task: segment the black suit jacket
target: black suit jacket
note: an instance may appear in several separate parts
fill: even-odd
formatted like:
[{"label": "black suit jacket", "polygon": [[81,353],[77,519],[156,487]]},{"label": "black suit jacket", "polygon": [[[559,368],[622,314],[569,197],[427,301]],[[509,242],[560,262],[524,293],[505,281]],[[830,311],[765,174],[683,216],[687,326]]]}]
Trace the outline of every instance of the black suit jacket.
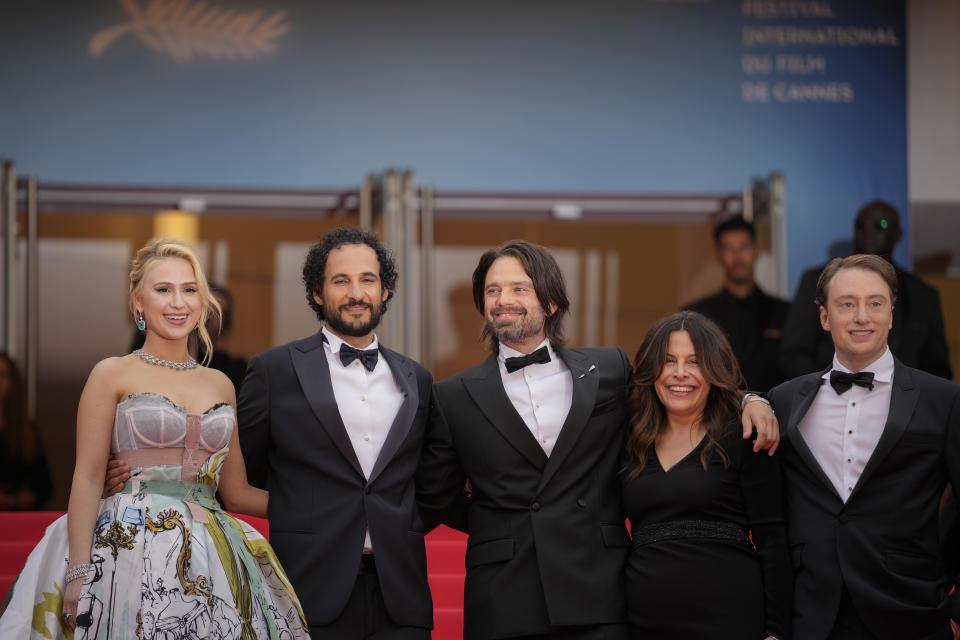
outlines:
[{"label": "black suit jacket", "polygon": [[573,397],[571,409],[549,459],[512,405],[504,389],[495,357],[435,385],[436,405],[417,480],[424,513],[441,514],[462,490],[466,477],[471,481],[472,499],[468,512],[465,596],[465,638],[494,638],[546,633],[560,626],[625,622],[623,566],[630,544],[620,500],[619,470],[627,418],[626,400],[632,368],[621,348],[564,349],[557,350],[573,376]]},{"label": "black suit jacket", "polygon": [[239,438],[251,481],[266,476],[270,492],[269,505],[270,540],[302,603],[310,627],[328,625],[342,612],[357,578],[367,526],[370,530],[384,602],[393,621],[403,626],[432,627],[432,602],[427,581],[423,526],[415,504],[414,477],[428,417],[432,378],[418,363],[381,346],[380,353],[390,367],[405,397],[369,479],[365,479],[334,399],[326,354],[320,334],[269,350],[252,358],[238,401]]},{"label": "black suit jacket", "polygon": [[702,314],[716,323],[728,337],[737,359],[748,388],[766,390],[784,381],[787,377],[780,371],[779,358],[780,342],[790,305],[785,301],[767,294],[758,287],[745,299],[740,299],[724,289],[714,295],[690,303],[685,308]]},{"label": "black suit jacket", "polygon": [[[899,290],[893,313],[893,327],[888,336],[888,344],[893,354],[904,364],[947,379],[953,377],[945,335],[941,305],[937,291],[909,272],[896,268]],[[804,272],[788,314],[780,347],[780,365],[787,377],[792,378],[823,369],[831,364],[834,351],[832,340],[828,332],[824,331],[820,323],[818,306],[813,302],[819,277],[823,266]]]},{"label": "black suit jacket", "polygon": [[788,531],[795,574],[793,639],[809,640],[825,638],[832,627],[845,583],[861,618],[874,636],[886,640],[924,637],[944,629],[951,614],[958,618],[958,594],[946,596],[955,579],[949,578],[938,552],[937,507],[947,481],[960,487],[960,387],[941,378],[907,367],[896,359],[888,419],[878,443],[846,504],[841,500],[797,429],[821,386],[821,372],[802,376],[775,388],[769,395],[782,431],[779,454],[785,479]]}]

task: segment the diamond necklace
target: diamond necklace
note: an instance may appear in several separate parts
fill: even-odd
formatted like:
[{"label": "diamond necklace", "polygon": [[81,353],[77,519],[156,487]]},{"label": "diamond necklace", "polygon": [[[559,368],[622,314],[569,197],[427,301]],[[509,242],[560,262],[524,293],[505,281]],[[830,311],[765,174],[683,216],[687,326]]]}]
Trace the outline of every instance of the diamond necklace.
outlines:
[{"label": "diamond necklace", "polygon": [[171,361],[159,358],[148,353],[142,349],[138,349],[132,352],[143,361],[153,365],[169,368],[179,371],[195,369],[198,365],[197,361],[192,356],[188,356],[188,360],[179,362],[175,361]]}]

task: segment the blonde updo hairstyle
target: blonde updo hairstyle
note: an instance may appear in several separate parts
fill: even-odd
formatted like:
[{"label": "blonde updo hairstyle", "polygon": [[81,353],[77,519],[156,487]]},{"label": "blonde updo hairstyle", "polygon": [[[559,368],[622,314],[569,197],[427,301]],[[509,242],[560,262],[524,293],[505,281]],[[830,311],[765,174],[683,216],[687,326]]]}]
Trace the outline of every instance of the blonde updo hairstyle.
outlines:
[{"label": "blonde updo hairstyle", "polygon": [[212,340],[206,328],[206,320],[212,307],[218,315],[221,311],[219,305],[213,296],[195,251],[190,247],[179,240],[167,237],[153,238],[138,251],[131,263],[129,279],[129,303],[136,322],[136,297],[142,290],[144,275],[159,261],[166,258],[179,258],[187,261],[193,268],[201,303],[200,317],[195,327],[205,348],[205,356],[202,364],[207,365],[213,353]]}]

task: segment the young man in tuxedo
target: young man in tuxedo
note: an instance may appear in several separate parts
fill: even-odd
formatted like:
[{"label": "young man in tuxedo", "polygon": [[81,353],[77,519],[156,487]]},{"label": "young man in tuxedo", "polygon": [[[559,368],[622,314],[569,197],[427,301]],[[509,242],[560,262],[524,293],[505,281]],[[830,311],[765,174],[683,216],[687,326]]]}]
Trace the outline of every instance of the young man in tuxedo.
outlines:
[{"label": "young man in tuxedo", "polygon": [[[633,370],[623,350],[616,347],[569,349],[563,346],[562,321],[569,307],[562,274],[553,256],[544,247],[516,240],[484,253],[473,275],[474,302],[486,322],[484,333],[493,352],[484,362],[435,385],[435,402],[417,480],[418,499],[428,521],[443,518],[467,531],[464,636],[467,640],[500,638],[557,639],[627,638],[623,569],[630,543],[620,502],[619,472],[628,418],[627,401]],[[760,441],[777,437],[771,411],[761,402],[749,403],[745,423],[762,422]],[[467,478],[472,496],[464,519],[450,516],[450,504],[457,504]]]},{"label": "young man in tuxedo", "polygon": [[960,387],[944,379],[904,365],[892,354],[887,341],[897,301],[897,273],[881,256],[859,254],[829,262],[815,288],[822,328],[830,333],[835,350],[831,368],[803,376],[778,386],[768,394],[782,429],[781,466],[785,476],[789,535],[795,574],[793,640],[881,639],[888,640],[951,638],[950,619],[960,618],[960,594],[947,595],[955,581],[948,576],[938,554],[938,505],[947,482],[960,487]]},{"label": "young man in tuxedo", "polygon": [[432,625],[432,602],[427,581],[423,527],[415,505],[413,481],[427,419],[432,383],[431,375],[417,363],[381,345],[374,331],[396,288],[398,275],[391,255],[373,234],[344,226],[328,233],[309,250],[303,270],[308,303],[324,324],[315,335],[272,349],[252,357],[238,400],[239,437],[251,482],[265,479],[269,494],[270,540],[301,601],[312,639],[428,639]]},{"label": "young man in tuxedo", "polygon": [[[894,326],[886,339],[894,356],[904,364],[949,379],[952,374],[941,305],[938,292],[915,275],[893,263],[893,249],[902,237],[899,212],[891,205],[879,199],[863,204],[855,217],[853,243],[853,253],[878,255],[894,266],[897,279],[897,303],[893,312]],[[780,345],[780,366],[786,377],[791,378],[823,369],[831,363],[833,350],[832,338],[822,330],[816,308],[809,303],[815,298],[816,284],[824,267],[817,267],[803,273],[787,316]]]}]

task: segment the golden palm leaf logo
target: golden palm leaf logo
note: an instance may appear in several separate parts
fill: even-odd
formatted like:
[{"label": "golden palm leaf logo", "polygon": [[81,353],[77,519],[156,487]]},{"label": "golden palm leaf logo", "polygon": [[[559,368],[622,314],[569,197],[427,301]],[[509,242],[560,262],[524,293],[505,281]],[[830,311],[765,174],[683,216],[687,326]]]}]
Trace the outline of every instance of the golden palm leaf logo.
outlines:
[{"label": "golden palm leaf logo", "polygon": [[237,11],[190,0],[151,0],[143,7],[135,0],[118,0],[129,18],[129,22],[102,29],[91,38],[88,48],[92,56],[99,56],[118,38],[133,33],[146,45],[157,52],[168,53],[179,62],[188,62],[196,56],[206,56],[214,58],[251,58],[274,51],[275,40],[289,32],[290,26],[286,21],[286,11],[277,11],[268,15],[263,10]]}]

